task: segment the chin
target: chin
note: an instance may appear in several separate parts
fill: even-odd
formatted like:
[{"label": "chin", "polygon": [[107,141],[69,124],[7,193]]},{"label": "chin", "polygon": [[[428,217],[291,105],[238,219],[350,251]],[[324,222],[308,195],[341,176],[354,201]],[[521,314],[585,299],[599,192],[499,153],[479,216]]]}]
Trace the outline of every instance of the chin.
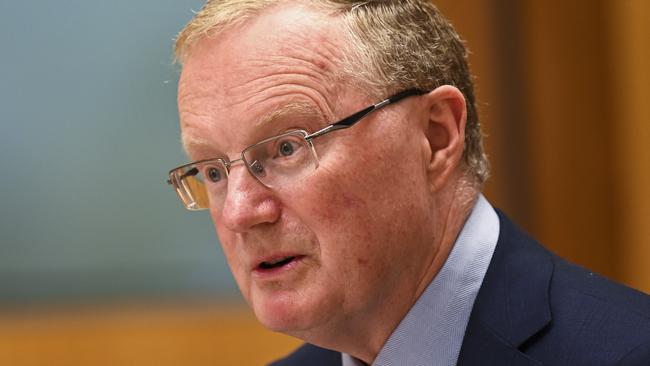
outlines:
[{"label": "chin", "polygon": [[273,331],[289,334],[301,333],[318,326],[320,318],[327,318],[322,315],[327,312],[316,302],[312,302],[312,298],[292,292],[287,293],[275,293],[272,295],[262,295],[254,298],[252,304],[253,310],[259,322],[265,327]]}]

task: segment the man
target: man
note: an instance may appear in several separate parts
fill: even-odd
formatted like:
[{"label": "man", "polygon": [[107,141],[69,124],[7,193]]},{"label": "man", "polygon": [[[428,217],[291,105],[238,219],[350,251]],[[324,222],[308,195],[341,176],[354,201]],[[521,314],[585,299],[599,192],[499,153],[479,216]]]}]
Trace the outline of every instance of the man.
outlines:
[{"label": "man", "polygon": [[567,263],[547,252],[491,207],[479,192],[488,174],[465,47],[451,26],[428,0],[378,1],[315,0],[309,1],[223,0],[209,1],[178,36],[176,52],[183,66],[178,98],[183,144],[192,162],[170,171],[170,181],[188,209],[209,209],[234,278],[260,322],[268,328],[303,339],[308,343],[278,365],[650,365],[650,300],[645,295],[615,284]]}]

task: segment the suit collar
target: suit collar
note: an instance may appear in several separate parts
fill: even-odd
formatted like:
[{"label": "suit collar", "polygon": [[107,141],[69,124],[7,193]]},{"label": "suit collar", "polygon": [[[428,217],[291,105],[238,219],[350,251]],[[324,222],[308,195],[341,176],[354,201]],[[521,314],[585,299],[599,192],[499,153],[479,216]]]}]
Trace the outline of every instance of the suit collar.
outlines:
[{"label": "suit collar", "polygon": [[485,364],[514,365],[534,365],[538,363],[520,352],[519,348],[529,339],[545,327],[551,320],[549,297],[549,288],[553,270],[552,256],[547,251],[521,231],[502,213],[498,211],[500,223],[500,234],[493,257],[474,305],[465,336],[458,365]]}]

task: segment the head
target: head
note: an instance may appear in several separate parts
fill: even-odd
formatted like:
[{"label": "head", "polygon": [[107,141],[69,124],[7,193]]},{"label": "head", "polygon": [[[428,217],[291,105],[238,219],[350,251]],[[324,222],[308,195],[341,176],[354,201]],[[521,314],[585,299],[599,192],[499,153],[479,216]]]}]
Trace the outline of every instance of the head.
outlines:
[{"label": "head", "polygon": [[[354,328],[371,319],[391,318],[393,312],[406,311],[446,256],[457,231],[447,225],[460,188],[476,191],[487,177],[487,168],[475,106],[472,83],[462,41],[433,5],[425,0],[385,1],[355,1],[333,0],[303,1],[237,0],[209,1],[179,35],[175,49],[183,67],[178,96],[183,142],[191,160],[214,158],[237,159],[241,151],[262,139],[296,129],[313,132],[401,90],[416,88],[430,92],[412,96],[375,112],[353,127],[324,135],[313,140],[318,166],[300,179],[269,188],[243,166],[232,165],[224,198],[209,199],[210,212],[231,270],[245,298],[263,325],[324,345],[336,343],[330,338],[348,327]],[[268,271],[274,262],[286,259],[286,264]]]}]

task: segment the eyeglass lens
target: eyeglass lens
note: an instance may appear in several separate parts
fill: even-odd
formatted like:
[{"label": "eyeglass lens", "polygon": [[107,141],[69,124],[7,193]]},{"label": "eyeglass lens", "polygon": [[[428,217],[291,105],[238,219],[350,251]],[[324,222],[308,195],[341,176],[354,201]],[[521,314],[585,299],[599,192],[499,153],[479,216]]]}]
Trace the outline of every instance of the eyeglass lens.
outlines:
[{"label": "eyeglass lens", "polygon": [[[306,132],[302,131],[293,131],[282,135],[267,139],[244,150],[242,154],[243,160],[251,174],[265,186],[271,188],[277,188],[284,187],[301,179],[317,167],[317,162],[315,152],[311,143],[305,140]],[[171,178],[177,188],[177,192],[188,209],[197,210],[213,207],[221,207],[224,203],[228,188],[228,182],[229,168],[221,159],[201,162],[179,168],[171,172]]]}]

